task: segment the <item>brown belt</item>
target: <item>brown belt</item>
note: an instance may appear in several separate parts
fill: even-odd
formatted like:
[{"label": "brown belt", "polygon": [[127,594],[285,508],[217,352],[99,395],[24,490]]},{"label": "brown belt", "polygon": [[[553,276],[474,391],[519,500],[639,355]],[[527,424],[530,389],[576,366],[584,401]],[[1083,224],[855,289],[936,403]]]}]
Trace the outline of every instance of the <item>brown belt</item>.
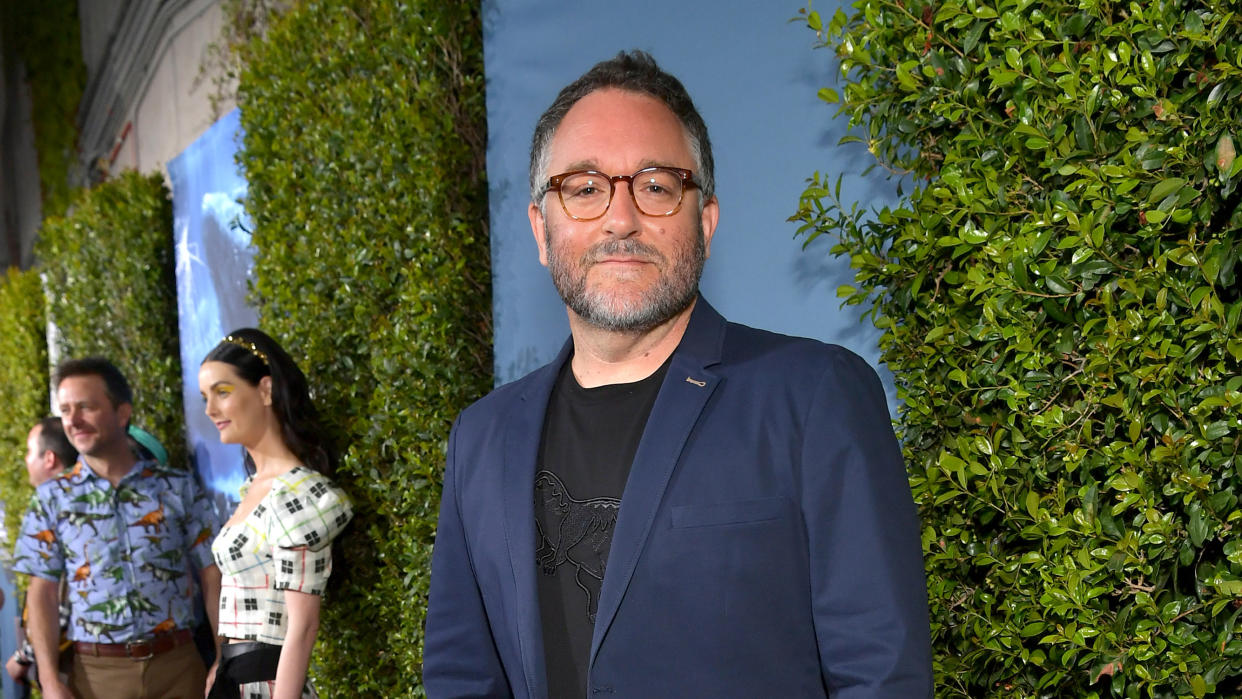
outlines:
[{"label": "brown belt", "polygon": [[136,660],[146,660],[174,649],[193,640],[193,633],[185,628],[170,632],[159,634],[151,638],[113,644],[85,642],[74,642],[75,651],[80,654],[105,657],[126,657]]}]

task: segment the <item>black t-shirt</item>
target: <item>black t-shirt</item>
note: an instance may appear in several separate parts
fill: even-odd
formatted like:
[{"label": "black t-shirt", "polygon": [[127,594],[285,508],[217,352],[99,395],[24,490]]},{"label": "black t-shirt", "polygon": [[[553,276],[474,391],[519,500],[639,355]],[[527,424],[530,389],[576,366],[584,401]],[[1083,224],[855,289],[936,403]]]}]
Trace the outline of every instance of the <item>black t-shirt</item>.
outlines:
[{"label": "black t-shirt", "polygon": [[580,386],[566,361],[551,395],[543,428],[535,483],[536,553],[538,588],[550,699],[581,699],[586,695],[587,667],[599,595],[624,488],[645,425],[668,367],[668,360],[654,373],[642,381],[587,389]]}]

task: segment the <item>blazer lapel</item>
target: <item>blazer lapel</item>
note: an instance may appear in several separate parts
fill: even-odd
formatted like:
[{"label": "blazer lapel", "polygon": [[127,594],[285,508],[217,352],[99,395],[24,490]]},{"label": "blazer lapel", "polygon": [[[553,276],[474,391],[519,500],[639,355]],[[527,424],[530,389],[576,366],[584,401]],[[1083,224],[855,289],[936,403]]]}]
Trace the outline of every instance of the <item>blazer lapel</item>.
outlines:
[{"label": "blazer lapel", "polygon": [[569,356],[572,345],[567,343],[555,361],[539,370],[514,405],[512,415],[508,416],[502,479],[502,490],[506,543],[514,578],[514,598],[511,606],[518,625],[517,631],[528,695],[532,697],[547,696],[546,663],[543,642],[536,574],[535,547],[534,483],[536,464],[548,400],[560,368]]},{"label": "blazer lapel", "polygon": [[589,661],[593,665],[601,644],[624,596],[663,499],[665,491],[686,442],[703,409],[718,385],[721,378],[706,367],[718,362],[725,326],[725,320],[700,297],[684,337],[673,357],[649,417],[624,490],[601,590]]}]

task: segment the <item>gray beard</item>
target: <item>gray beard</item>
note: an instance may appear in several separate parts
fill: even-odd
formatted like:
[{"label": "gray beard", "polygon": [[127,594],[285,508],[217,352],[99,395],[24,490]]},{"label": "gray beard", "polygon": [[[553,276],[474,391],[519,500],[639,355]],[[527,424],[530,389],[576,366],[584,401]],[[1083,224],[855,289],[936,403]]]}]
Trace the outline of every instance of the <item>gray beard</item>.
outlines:
[{"label": "gray beard", "polygon": [[[549,268],[555,287],[568,308],[589,324],[607,331],[641,334],[654,328],[673,318],[690,306],[698,294],[698,287],[706,257],[706,250],[700,225],[692,246],[677,249],[672,263],[654,248],[632,239],[609,240],[592,248],[578,260],[578,266],[561,258],[552,242],[550,228],[544,229]],[[594,259],[615,254],[639,256],[655,262],[666,272],[640,300],[620,304],[615,298],[587,288],[587,270]]]}]

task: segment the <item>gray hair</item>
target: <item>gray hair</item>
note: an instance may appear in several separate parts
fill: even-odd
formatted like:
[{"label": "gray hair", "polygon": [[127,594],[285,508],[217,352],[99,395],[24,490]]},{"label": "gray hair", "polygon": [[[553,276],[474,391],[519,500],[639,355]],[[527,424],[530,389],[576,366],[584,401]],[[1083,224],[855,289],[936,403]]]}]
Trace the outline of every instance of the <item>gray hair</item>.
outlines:
[{"label": "gray hair", "polygon": [[648,53],[636,50],[631,52],[622,51],[614,58],[598,63],[574,82],[563,88],[549,108],[539,117],[532,140],[529,178],[532,203],[541,207],[541,200],[546,191],[550,158],[550,143],[563,118],[578,101],[597,90],[612,88],[647,95],[660,101],[670,109],[686,130],[694,162],[694,178],[701,191],[700,207],[714,195],[714,162],[706,125],[685,88],[677,78],[662,70]]}]

